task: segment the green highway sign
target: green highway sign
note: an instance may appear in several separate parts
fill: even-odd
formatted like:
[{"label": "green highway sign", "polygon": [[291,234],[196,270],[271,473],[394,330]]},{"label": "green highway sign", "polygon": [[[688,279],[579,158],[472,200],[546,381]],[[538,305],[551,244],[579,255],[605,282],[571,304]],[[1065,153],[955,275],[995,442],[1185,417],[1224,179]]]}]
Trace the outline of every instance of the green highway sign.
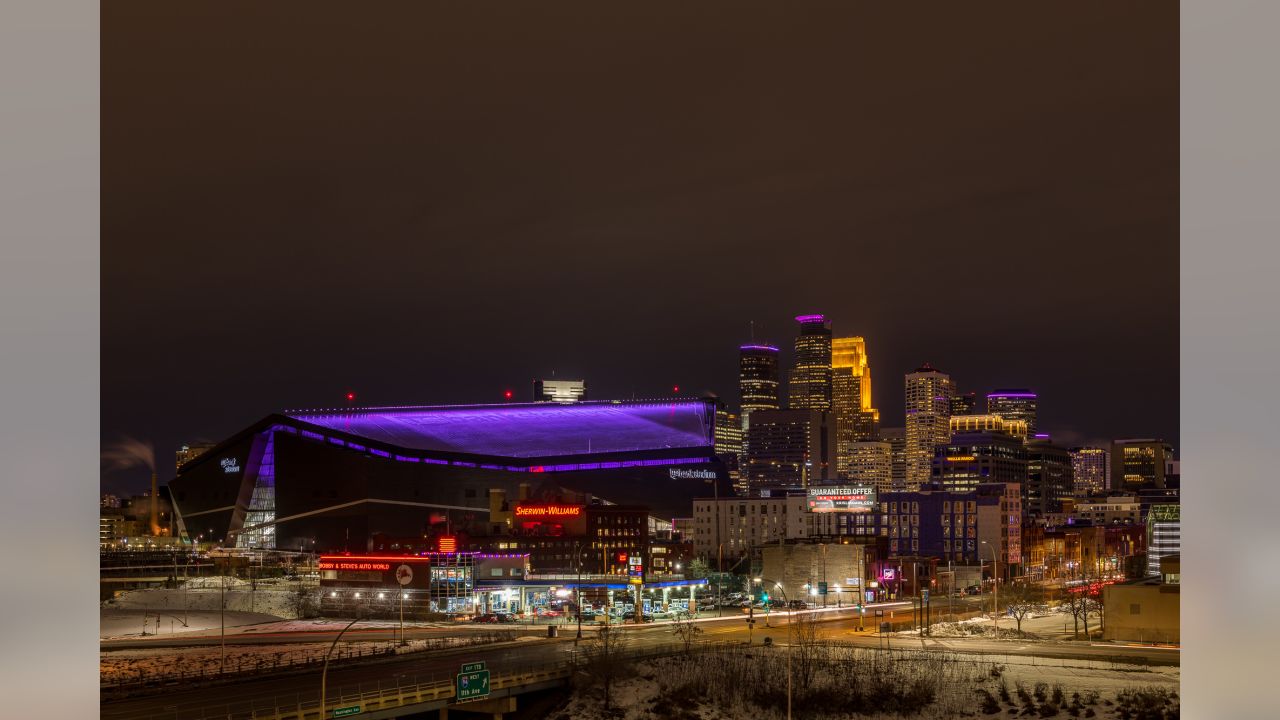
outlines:
[{"label": "green highway sign", "polygon": [[480,671],[486,669],[486,662],[482,661],[479,662],[469,663],[462,665],[461,673],[468,673]]},{"label": "green highway sign", "polygon": [[354,706],[350,706],[338,708],[335,708],[332,713],[332,717],[338,718],[339,717],[344,717],[361,714],[362,710],[362,707],[358,705]]},{"label": "green highway sign", "polygon": [[820,581],[818,584],[819,595],[824,595],[828,594],[828,584],[824,581]]},{"label": "green highway sign", "polygon": [[460,701],[488,697],[490,690],[489,682],[491,673],[487,670],[477,670],[479,671],[465,672],[457,675],[456,692],[456,699]]}]

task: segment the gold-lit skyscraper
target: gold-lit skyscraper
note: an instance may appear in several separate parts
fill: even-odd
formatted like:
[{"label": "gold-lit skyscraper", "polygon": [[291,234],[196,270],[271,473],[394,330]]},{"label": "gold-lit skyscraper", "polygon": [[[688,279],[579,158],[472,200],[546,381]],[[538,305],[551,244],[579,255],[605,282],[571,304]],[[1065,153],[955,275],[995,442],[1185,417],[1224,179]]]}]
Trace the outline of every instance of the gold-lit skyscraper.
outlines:
[{"label": "gold-lit skyscraper", "polygon": [[878,431],[879,413],[872,405],[870,372],[864,338],[856,337],[833,338],[831,347],[832,397],[831,408],[836,427],[837,472],[840,478],[850,477],[851,444],[858,442],[874,440]]},{"label": "gold-lit skyscraper", "polygon": [[934,450],[937,445],[945,445],[951,440],[950,406],[954,388],[951,378],[927,364],[905,376],[905,424],[906,484],[908,489],[915,489],[931,479]]},{"label": "gold-lit skyscraper", "polygon": [[832,391],[832,336],[829,322],[821,314],[797,315],[796,320],[800,325],[800,332],[795,341],[795,363],[790,376],[788,404],[789,409],[809,409],[827,412],[831,411]]}]

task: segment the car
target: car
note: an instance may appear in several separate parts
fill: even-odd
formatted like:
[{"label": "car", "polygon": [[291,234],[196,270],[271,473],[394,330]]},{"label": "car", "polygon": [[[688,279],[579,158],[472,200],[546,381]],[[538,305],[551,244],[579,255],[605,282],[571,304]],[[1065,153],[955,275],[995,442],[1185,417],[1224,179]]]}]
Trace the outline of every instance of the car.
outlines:
[{"label": "car", "polygon": [[491,613],[485,614],[478,614],[471,619],[471,622],[476,623],[495,623],[500,622],[497,614]]},{"label": "car", "polygon": [[808,609],[808,605],[805,601],[801,600],[791,600],[787,605],[788,609],[797,610],[803,610]]}]

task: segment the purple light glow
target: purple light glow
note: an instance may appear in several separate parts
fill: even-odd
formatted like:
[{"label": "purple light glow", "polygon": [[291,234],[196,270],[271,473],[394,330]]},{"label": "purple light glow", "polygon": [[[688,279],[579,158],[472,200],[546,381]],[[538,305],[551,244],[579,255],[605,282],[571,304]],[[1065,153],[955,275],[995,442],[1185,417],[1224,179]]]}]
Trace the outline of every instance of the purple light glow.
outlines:
[{"label": "purple light glow", "polygon": [[1034,393],[989,393],[986,398],[1029,398],[1033,399],[1039,397]]},{"label": "purple light glow", "polygon": [[778,348],[770,345],[747,344],[740,346],[740,350],[759,350],[773,352],[779,352]]},{"label": "purple light glow", "polygon": [[825,322],[825,316],[821,314],[811,314],[807,315],[799,315],[795,317],[795,320],[800,323]]},{"label": "purple light glow", "polygon": [[525,458],[711,446],[714,415],[703,400],[670,400],[663,402],[604,402],[563,405],[545,403],[371,410],[295,411],[286,414],[299,420],[409,450],[457,452],[500,457]]}]

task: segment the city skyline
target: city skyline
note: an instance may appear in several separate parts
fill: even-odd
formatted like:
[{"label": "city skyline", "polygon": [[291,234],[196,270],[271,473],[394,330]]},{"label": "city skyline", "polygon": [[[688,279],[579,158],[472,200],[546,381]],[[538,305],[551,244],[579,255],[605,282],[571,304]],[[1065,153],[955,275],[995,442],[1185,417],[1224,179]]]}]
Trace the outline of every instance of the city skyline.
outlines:
[{"label": "city skyline", "polygon": [[[243,23],[234,10],[130,3],[103,10],[102,368],[101,440],[138,437],[166,458],[181,444],[214,439],[279,408],[332,405],[353,391],[361,404],[481,402],[528,395],[534,378],[584,378],[597,399],[712,390],[735,403],[737,347],[755,340],[779,345],[784,373],[791,367],[796,313],[823,312],[839,334],[866,337],[882,427],[901,426],[901,375],[926,361],[948,373],[965,392],[1028,386],[1040,394],[1043,427],[1080,434],[1079,444],[1120,437],[1161,437],[1178,446],[1177,15],[1121,5],[1095,10],[1037,7],[976,19],[963,8],[940,8],[927,25],[901,7],[836,7],[815,16],[697,12],[674,24],[655,8],[633,8],[599,40],[554,15],[519,9],[520,20],[496,27],[471,8],[415,8],[350,53],[334,54],[331,36],[346,24],[317,18],[321,33],[295,33],[279,22]],[[986,287],[946,285],[957,273],[1022,288],[996,311],[973,302]],[[282,91],[278,78],[316,78]],[[444,32],[453,24],[477,29],[469,35]],[[107,479],[143,483],[127,471]]]},{"label": "city skyline", "polygon": [[[453,399],[459,396],[451,392],[449,401],[428,398],[384,396],[381,401],[349,386],[335,396],[293,406],[301,408],[428,406],[435,405],[477,405],[535,401],[532,381],[495,385],[493,397]],[[739,412],[740,400],[738,371],[741,367],[734,367],[734,374],[721,384],[727,392],[718,392],[714,387],[696,391],[692,386],[649,384],[648,391],[623,395],[611,395],[598,398],[624,400],[635,398],[690,397],[714,394],[733,412]],[[1110,438],[1092,430],[1086,419],[1082,429],[1052,422],[1041,427],[1052,430],[1055,443],[1070,446],[1109,446],[1110,442],[1140,435],[1160,438],[1171,443],[1177,452],[1177,443],[1158,434],[1137,432]],[[896,418],[897,422],[880,423],[882,427],[905,427],[903,378],[913,370],[886,378],[884,373],[876,375],[874,394],[887,408],[886,417]],[[111,438],[104,432],[104,445],[114,445],[122,439],[131,442],[137,440],[154,448],[157,468],[163,476],[168,471],[170,458],[186,444],[207,442],[222,437],[215,432],[196,433],[192,436],[182,436],[172,448],[159,446],[154,439],[123,432]],[[150,472],[139,463],[130,468],[109,468],[104,471],[100,488],[105,492],[135,493],[145,491]],[[791,407],[787,378],[794,367],[794,352],[787,352],[786,344],[757,340],[733,347],[735,363],[743,348],[764,347],[777,348],[773,353],[778,359],[778,395],[782,409]],[[266,413],[283,412],[287,407],[266,408]],[[882,387],[888,380],[896,380],[896,387]],[[875,353],[873,348],[866,356],[874,361]],[[997,383],[989,392],[997,392],[1001,386]],[[978,396],[983,397],[989,393],[983,389]],[[588,381],[594,388],[601,384]],[[838,324],[827,318],[828,325]]]}]

